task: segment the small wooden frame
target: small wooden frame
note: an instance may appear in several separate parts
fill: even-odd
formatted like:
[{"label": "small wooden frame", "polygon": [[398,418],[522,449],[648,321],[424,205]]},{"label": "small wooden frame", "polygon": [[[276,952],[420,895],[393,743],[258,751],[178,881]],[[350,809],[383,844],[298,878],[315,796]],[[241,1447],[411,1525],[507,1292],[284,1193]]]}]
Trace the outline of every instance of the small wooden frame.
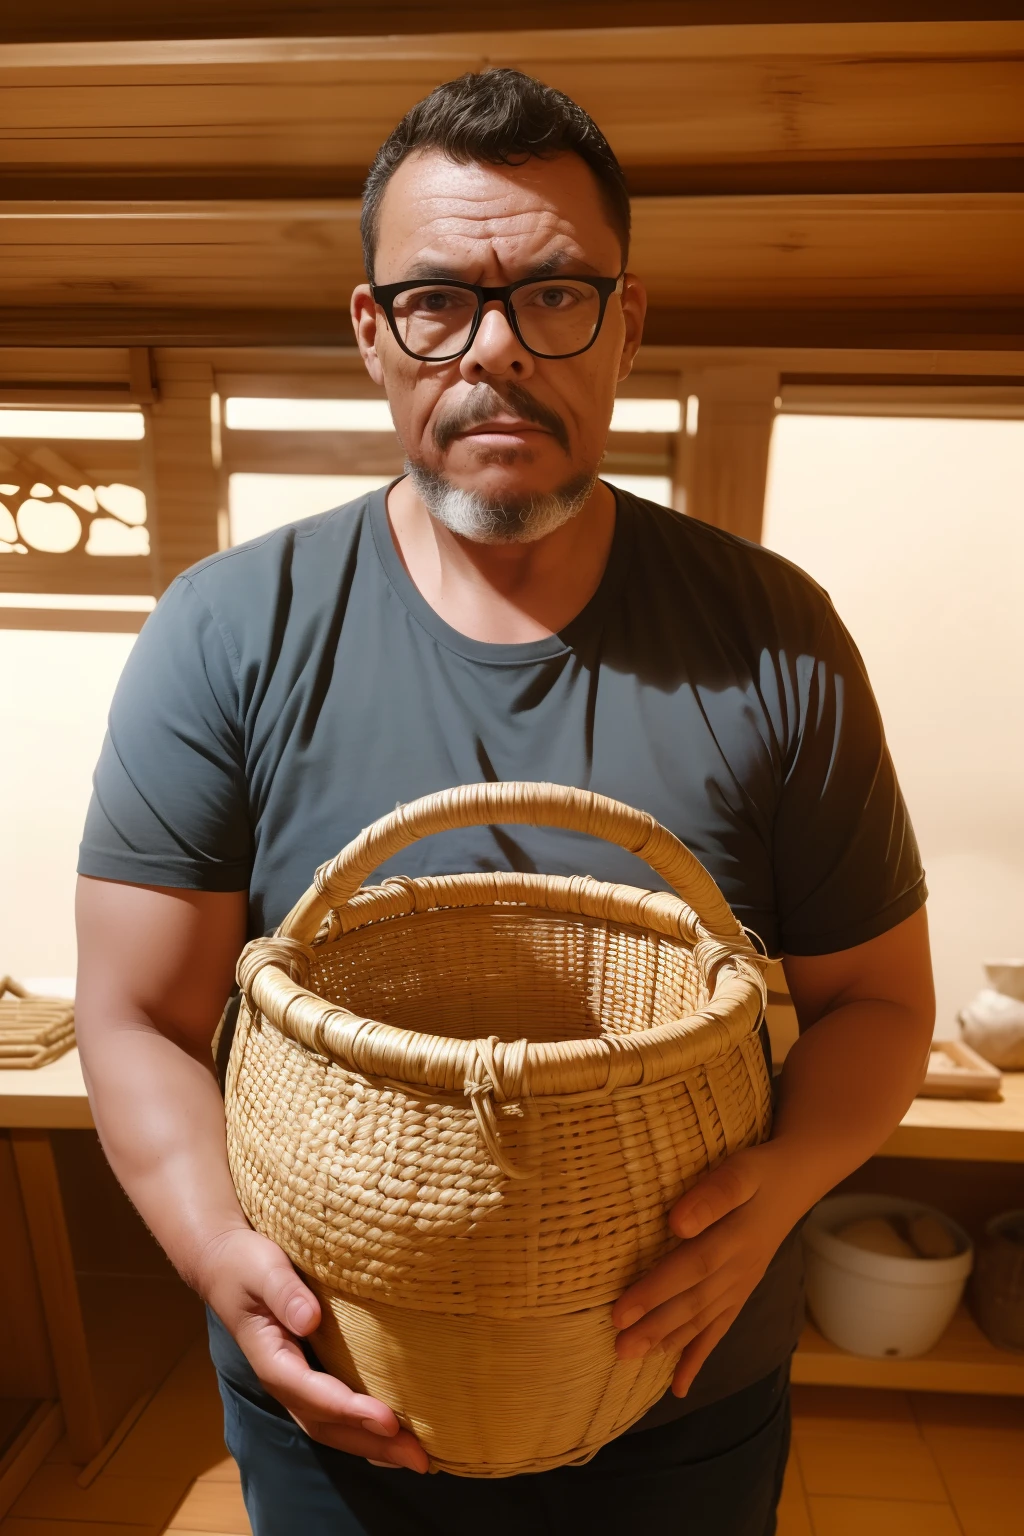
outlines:
[{"label": "small wooden frame", "polygon": [[1002,1073],[961,1040],[934,1040],[932,1044],[925,1079],[919,1091],[920,1097],[995,1099],[1001,1094]]}]

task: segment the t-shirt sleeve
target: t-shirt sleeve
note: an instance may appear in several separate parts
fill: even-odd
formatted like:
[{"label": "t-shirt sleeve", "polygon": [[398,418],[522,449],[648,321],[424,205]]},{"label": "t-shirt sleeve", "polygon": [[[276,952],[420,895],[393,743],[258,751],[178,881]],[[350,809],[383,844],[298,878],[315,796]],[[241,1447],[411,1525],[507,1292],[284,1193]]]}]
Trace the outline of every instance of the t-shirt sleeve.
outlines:
[{"label": "t-shirt sleeve", "polygon": [[927,892],[917,843],[888,749],[879,712],[859,651],[832,608],[828,608],[814,653],[800,656],[795,663],[796,738],[791,744],[774,826],[774,862],[782,951],[796,955],[826,954],[862,944],[899,924],[925,903]]},{"label": "t-shirt sleeve", "polygon": [[98,764],[79,857],[79,874],[123,882],[212,891],[247,890],[252,864],[252,841],[238,704],[237,659],[230,635],[221,628],[186,576],[174,581],[141,631],[118,683]]}]

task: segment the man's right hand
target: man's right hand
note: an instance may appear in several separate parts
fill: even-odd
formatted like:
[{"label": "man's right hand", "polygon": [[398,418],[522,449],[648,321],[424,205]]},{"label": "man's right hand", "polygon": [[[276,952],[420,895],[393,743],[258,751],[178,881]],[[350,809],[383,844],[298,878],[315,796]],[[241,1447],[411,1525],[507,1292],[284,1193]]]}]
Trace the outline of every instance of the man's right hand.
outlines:
[{"label": "man's right hand", "polygon": [[426,1454],[410,1431],[401,1429],[393,1410],[375,1398],[354,1392],[333,1376],[311,1368],[295,1339],[309,1336],[320,1323],[321,1310],[316,1298],[300,1279],[282,1250],[270,1240],[250,1229],[230,1230],[206,1245],[192,1282],[233,1336],[266,1390],[280,1402],[311,1439],[379,1464],[426,1472],[428,1463]]},{"label": "man's right hand", "polygon": [[209,892],[131,885],[81,877],[76,901],[79,945],[76,1033],[97,1131],[116,1176],[172,1262],[220,1317],[266,1388],[314,1440],[381,1464],[427,1471],[427,1455],[386,1404],[354,1392],[332,1376],[311,1368],[297,1342],[320,1324],[320,1306],[276,1244],[246,1226],[227,1166],[223,1099],[212,1067],[211,1042],[247,931],[247,892]]}]

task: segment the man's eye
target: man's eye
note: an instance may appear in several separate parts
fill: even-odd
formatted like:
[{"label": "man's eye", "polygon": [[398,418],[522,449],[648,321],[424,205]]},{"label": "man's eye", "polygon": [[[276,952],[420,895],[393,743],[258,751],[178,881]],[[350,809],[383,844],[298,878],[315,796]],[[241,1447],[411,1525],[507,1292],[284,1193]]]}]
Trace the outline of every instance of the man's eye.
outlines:
[{"label": "man's eye", "polygon": [[533,297],[533,302],[541,307],[552,310],[565,309],[573,306],[579,300],[576,292],[570,288],[560,287],[546,287],[536,291]]},{"label": "man's eye", "polygon": [[423,316],[433,316],[450,315],[460,313],[474,306],[475,302],[472,296],[460,290],[437,289],[414,292],[407,301],[410,311]]},{"label": "man's eye", "polygon": [[442,311],[451,304],[451,296],[443,291],[433,291],[418,296],[416,302],[417,307],[428,312],[436,313]]}]

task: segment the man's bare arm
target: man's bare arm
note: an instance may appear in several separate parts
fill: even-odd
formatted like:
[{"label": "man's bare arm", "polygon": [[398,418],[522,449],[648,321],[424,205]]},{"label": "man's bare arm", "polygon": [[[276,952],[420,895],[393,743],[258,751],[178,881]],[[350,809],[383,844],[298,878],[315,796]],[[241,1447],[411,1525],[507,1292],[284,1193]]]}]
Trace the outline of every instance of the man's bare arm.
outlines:
[{"label": "man's bare arm", "polygon": [[245,937],[246,893],[212,893],[138,886],[81,878],[76,903],[79,952],[76,1031],[96,1127],[115,1174],[177,1269],[222,1318],[266,1387],[314,1438],[369,1459],[426,1470],[426,1456],[388,1407],[309,1367],[293,1336],[307,1336],[319,1323],[319,1306],[278,1246],[250,1229],[236,1199],[226,1158],[224,1108],[212,1067],[211,1042]]},{"label": "man's bare arm", "polygon": [[613,1312],[620,1358],[637,1358],[655,1346],[680,1356],[672,1389],[683,1396],[706,1358],[739,1313],[786,1234],[817,1200],[870,1156],[895,1127],[920,1086],[934,1021],[934,1001],[926,916],[923,909],[890,931],[864,944],[829,955],[785,958],[786,976],[803,1031],[784,1063],[772,1140],[729,1157],[676,1203],[669,1215],[670,1228],[683,1242],[619,1299]]}]

